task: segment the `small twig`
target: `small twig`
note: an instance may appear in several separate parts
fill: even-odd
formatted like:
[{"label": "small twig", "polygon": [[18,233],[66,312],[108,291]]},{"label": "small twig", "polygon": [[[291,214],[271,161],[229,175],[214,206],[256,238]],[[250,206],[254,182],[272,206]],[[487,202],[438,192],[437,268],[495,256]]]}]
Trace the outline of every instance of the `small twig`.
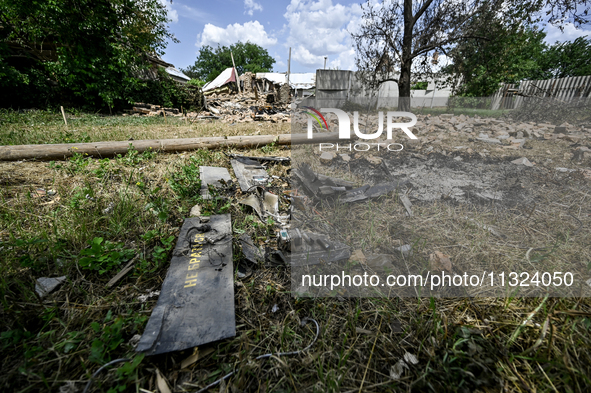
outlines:
[{"label": "small twig", "polygon": [[134,256],[120,272],[116,275],[106,284],[106,288],[109,288],[116,284],[116,283],[133,269],[133,266],[136,261],[139,257],[139,253],[138,255]]},{"label": "small twig", "polygon": [[373,355],[378,336],[380,331],[383,318],[382,318],[379,325],[378,330],[376,333],[376,335],[368,361],[363,377],[359,390],[359,393],[361,393],[369,366],[371,361],[372,355]]}]

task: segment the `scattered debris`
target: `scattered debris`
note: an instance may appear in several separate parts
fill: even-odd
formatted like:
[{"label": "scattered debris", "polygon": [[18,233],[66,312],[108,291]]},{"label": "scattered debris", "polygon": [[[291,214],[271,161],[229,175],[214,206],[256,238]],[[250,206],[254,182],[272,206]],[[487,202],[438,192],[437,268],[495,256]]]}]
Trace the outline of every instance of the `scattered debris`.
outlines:
[{"label": "scattered debris", "polygon": [[266,185],[269,179],[269,177],[264,167],[259,162],[249,158],[244,158],[231,159],[230,161],[235,174],[242,191],[247,192],[251,191],[253,187]]},{"label": "scattered debris", "polygon": [[430,271],[446,271],[450,273],[453,271],[452,264],[450,258],[446,255],[438,251],[433,252],[435,253],[430,254],[429,258],[430,266]]},{"label": "scattered debris", "polygon": [[252,240],[251,236],[247,234],[242,234],[239,238],[242,247],[242,251],[246,259],[251,262],[256,264],[260,264],[264,263],[265,259],[264,252],[260,248],[256,246]]},{"label": "scattered debris", "polygon": [[189,217],[197,217],[201,216],[201,206],[198,204],[197,204],[193,206],[190,211]]},{"label": "scattered debris", "polygon": [[395,250],[400,252],[404,257],[408,257],[412,255],[412,246],[408,244],[406,244],[399,247],[395,247]]},{"label": "scattered debris", "polygon": [[126,113],[130,115],[136,115],[159,116],[175,116],[179,117],[183,115],[177,108],[165,108],[159,105],[148,104],[144,103],[134,103],[132,110],[125,110]]},{"label": "scattered debris", "polygon": [[66,276],[62,276],[55,278],[41,277],[36,280],[35,289],[36,293],[42,298],[46,296],[56,289],[58,286],[66,280]]},{"label": "scattered debris", "polygon": [[398,380],[402,376],[404,372],[410,365],[414,365],[418,364],[418,360],[416,356],[407,352],[403,355],[403,358],[398,361],[395,365],[391,367],[390,373],[390,377],[394,380]]},{"label": "scattered debris", "polygon": [[122,278],[130,272],[134,267],[135,262],[136,262],[139,257],[139,253],[131,259],[123,269],[106,284],[106,287],[109,288],[113,286]]},{"label": "scattered debris", "polygon": [[279,215],[278,204],[279,200],[278,196],[265,190],[261,187],[255,186],[253,192],[246,197],[238,202],[239,203],[252,207],[262,222],[266,222],[266,220],[269,216],[274,218],[281,222],[286,222],[289,217],[283,217]]},{"label": "scattered debris", "polygon": [[282,231],[283,232],[278,239],[280,249],[288,253],[288,258],[290,266],[300,266],[313,265],[321,263],[330,263],[349,259],[351,255],[350,247],[340,242],[331,240],[327,235],[314,233],[301,230],[296,228]]},{"label": "scattered debris", "polygon": [[365,256],[362,250],[361,249],[358,249],[354,250],[350,257],[350,260],[353,261],[359,262],[363,264],[366,264],[367,261]]},{"label": "scattered debris", "polygon": [[521,158],[511,161],[511,163],[519,165],[523,165],[526,166],[531,167],[534,165],[525,157],[521,157]]},{"label": "scattered debris", "polygon": [[376,272],[391,272],[394,266],[393,263],[394,261],[391,255],[383,254],[367,254],[366,257],[366,264]]},{"label": "scattered debris", "polygon": [[145,295],[141,295],[136,299],[142,303],[146,302],[149,299],[160,295],[160,291],[152,291]]},{"label": "scattered debris", "polygon": [[211,199],[209,192],[208,186],[211,185],[215,187],[221,187],[222,185],[219,181],[230,182],[231,180],[231,176],[226,168],[220,167],[200,166],[199,169],[200,173],[201,185],[201,194],[204,199]]},{"label": "scattered debris", "polygon": [[330,152],[324,152],[320,155],[319,159],[321,163],[325,164],[329,164],[336,156],[334,153]]},{"label": "scattered debris", "polygon": [[152,313],[136,351],[152,355],[186,349],[214,341],[235,336],[234,294],[232,248],[232,228],[230,214],[211,216],[209,224],[202,224],[199,218],[187,218],[181,229],[168,272],[157,303]]},{"label": "scattered debris", "polygon": [[407,215],[411,217],[413,216],[413,213],[411,208],[412,206],[412,204],[406,194],[401,194],[400,196],[400,200],[403,204],[407,212]]}]

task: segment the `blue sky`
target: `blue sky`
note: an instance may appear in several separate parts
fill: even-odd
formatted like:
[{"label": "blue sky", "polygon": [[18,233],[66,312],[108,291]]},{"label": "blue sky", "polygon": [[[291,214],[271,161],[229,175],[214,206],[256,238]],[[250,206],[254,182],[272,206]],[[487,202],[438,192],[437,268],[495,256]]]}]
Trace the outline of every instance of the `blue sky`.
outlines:
[{"label": "blue sky", "polygon": [[[264,47],[276,61],[272,71],[279,72],[286,72],[289,47],[292,48],[291,72],[312,72],[323,67],[324,57],[328,57],[326,68],[355,69],[355,53],[352,47],[349,31],[354,30],[361,20],[361,9],[359,1],[305,0],[277,1],[249,0],[196,1],[183,0],[160,0],[168,7],[170,21],[169,27],[180,43],[169,43],[163,59],[179,68],[184,68],[194,63],[199,49],[203,45],[229,45],[239,41],[250,41]],[[567,24],[562,34],[558,28],[547,26],[546,42],[567,41],[583,35],[591,36],[591,26],[585,26],[577,31],[572,24]]]}]

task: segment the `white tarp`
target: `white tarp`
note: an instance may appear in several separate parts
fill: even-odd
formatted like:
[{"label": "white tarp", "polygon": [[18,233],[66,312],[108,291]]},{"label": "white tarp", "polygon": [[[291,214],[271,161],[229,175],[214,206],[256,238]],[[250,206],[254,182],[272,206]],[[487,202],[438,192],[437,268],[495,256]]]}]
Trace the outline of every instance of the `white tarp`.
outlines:
[{"label": "white tarp", "polygon": [[231,67],[226,69],[212,81],[207,83],[202,89],[203,93],[204,92],[215,89],[223,86],[228,83],[232,82],[236,82],[237,78],[236,77],[237,72],[234,72],[234,68]]}]

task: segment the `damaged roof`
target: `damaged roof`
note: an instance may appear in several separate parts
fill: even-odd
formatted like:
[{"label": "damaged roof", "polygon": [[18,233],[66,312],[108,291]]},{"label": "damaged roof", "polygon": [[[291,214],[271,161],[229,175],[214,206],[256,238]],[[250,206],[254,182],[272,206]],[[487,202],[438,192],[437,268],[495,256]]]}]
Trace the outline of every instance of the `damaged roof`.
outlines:
[{"label": "damaged roof", "polygon": [[227,68],[219,75],[212,81],[207,83],[202,89],[203,93],[204,92],[215,89],[223,86],[228,83],[232,82],[236,82],[237,78],[237,72],[235,72],[233,67]]}]

